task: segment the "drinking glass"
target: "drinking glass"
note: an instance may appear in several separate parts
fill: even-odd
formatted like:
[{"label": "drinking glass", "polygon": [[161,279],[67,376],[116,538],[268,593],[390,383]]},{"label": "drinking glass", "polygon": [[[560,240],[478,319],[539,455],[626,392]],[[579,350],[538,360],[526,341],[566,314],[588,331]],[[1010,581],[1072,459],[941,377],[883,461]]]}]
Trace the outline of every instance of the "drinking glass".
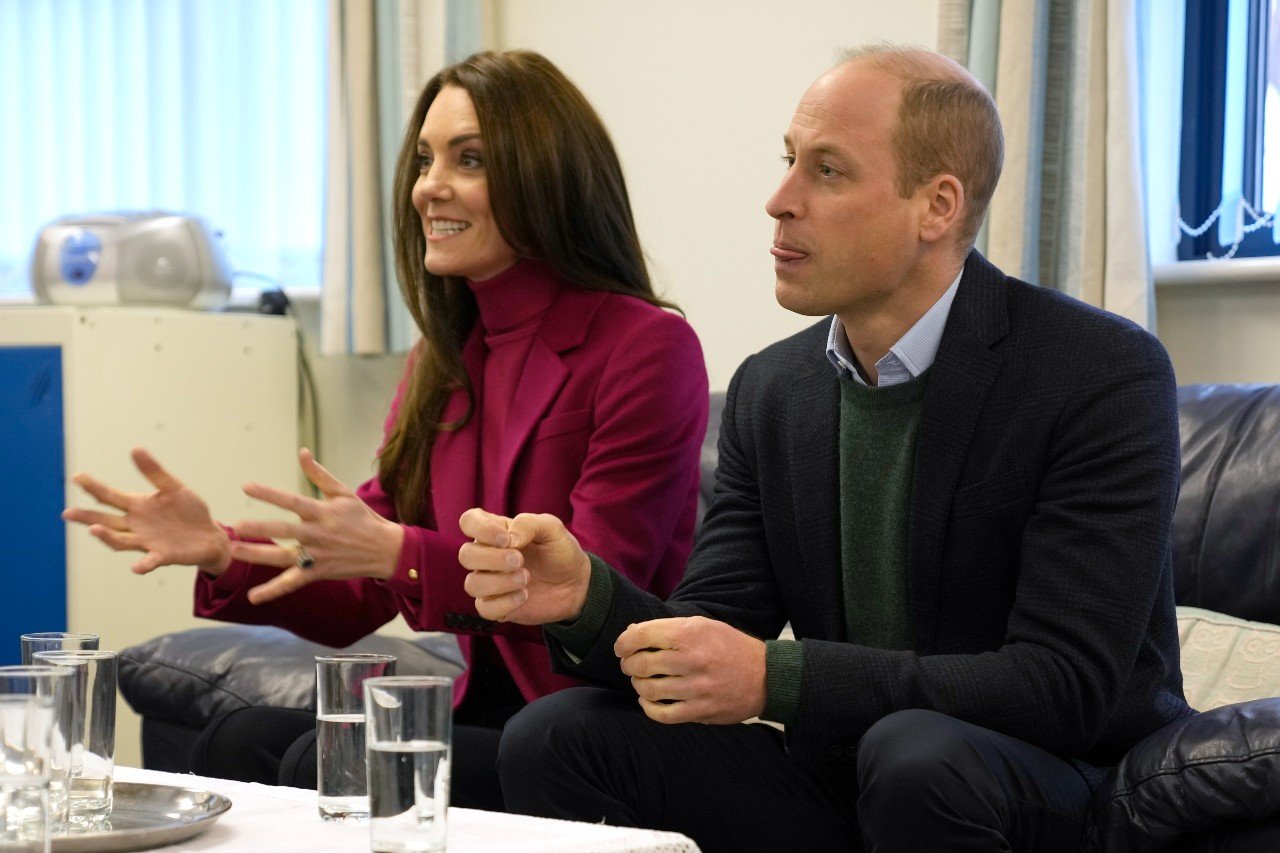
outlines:
[{"label": "drinking glass", "polygon": [[70,686],[72,701],[69,818],[72,823],[95,823],[106,819],[112,809],[117,681],[117,654],[113,651],[87,650],[39,651],[33,654],[33,662],[69,667],[74,676]]},{"label": "drinking glass", "polygon": [[74,708],[70,693],[73,674],[67,667],[47,666],[0,666],[0,696],[38,696],[50,698],[53,705],[53,729],[50,746],[49,813],[49,828],[52,833],[65,829],[68,816],[68,801],[70,777],[71,729]]},{"label": "drinking glass", "polygon": [[50,853],[49,815],[50,746],[54,723],[54,702],[51,696],[12,694],[0,696],[0,847],[7,852]]},{"label": "drinking glass", "polygon": [[88,633],[64,632],[39,632],[22,634],[20,638],[22,665],[32,665],[32,656],[35,652],[61,650],[98,649],[100,640],[99,635]]},{"label": "drinking glass", "polygon": [[401,676],[369,679],[365,682],[371,849],[380,853],[432,853],[445,850],[447,835],[447,813],[450,784],[452,678],[435,676]]},{"label": "drinking glass", "polygon": [[319,813],[324,820],[367,819],[369,814],[365,752],[365,724],[363,683],[368,678],[395,674],[396,656],[386,654],[353,653],[315,656],[317,683],[317,788]]}]

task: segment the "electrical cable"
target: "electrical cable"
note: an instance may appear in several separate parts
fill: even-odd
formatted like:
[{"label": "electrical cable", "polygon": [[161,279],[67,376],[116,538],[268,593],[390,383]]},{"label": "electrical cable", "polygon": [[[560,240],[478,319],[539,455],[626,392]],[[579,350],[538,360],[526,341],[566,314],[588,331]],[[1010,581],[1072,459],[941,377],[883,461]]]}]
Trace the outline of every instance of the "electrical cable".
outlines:
[{"label": "electrical cable", "polygon": [[[319,414],[318,392],[306,346],[306,334],[301,321],[279,280],[270,276],[248,271],[234,271],[231,277],[253,279],[273,286],[261,291],[258,298],[257,313],[267,315],[288,316],[294,321],[298,378],[297,414],[303,445],[310,449],[317,460],[323,460]],[[303,477],[313,497],[319,497],[319,490],[307,478]]]}]

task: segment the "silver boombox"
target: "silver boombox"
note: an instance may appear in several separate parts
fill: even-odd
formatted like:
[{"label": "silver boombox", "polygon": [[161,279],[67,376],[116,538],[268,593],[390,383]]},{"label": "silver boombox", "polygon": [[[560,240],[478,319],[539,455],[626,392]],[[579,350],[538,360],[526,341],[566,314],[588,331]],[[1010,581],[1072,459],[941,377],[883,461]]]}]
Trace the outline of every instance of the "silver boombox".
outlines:
[{"label": "silver boombox", "polygon": [[231,273],[220,243],[203,218],[163,212],[126,212],[64,217],[47,224],[37,238],[31,268],[32,287],[38,303],[80,306],[105,305],[135,305],[217,309],[226,304],[231,294]]}]

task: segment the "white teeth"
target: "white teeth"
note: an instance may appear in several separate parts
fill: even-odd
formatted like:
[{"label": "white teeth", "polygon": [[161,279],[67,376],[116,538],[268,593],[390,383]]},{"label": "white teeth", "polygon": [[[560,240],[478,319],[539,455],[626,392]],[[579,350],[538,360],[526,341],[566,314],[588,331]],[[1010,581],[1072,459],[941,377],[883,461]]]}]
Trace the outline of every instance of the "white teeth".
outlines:
[{"label": "white teeth", "polygon": [[470,223],[461,221],[437,220],[431,221],[431,230],[433,234],[451,234],[458,233],[470,227]]}]

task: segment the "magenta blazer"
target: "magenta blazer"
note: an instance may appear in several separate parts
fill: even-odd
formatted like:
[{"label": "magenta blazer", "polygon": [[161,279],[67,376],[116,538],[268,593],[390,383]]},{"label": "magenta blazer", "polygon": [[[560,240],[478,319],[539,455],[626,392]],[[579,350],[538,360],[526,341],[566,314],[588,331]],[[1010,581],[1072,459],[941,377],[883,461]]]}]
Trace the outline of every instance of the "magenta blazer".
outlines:
[{"label": "magenta blazer", "polygon": [[[502,464],[505,484],[501,505],[484,508],[501,513],[546,512],[562,518],[581,543],[640,586],[665,598],[682,576],[694,533],[700,450],[707,424],[708,383],[698,338],[683,318],[633,297],[565,286],[545,316],[530,350],[512,410],[520,438]],[[376,630],[401,611],[413,628],[457,633],[463,654],[470,660],[470,633],[489,634],[527,702],[577,682],[552,672],[540,629],[482,621],[462,584],[466,574],[456,557],[464,541],[457,522],[474,494],[478,451],[477,421],[473,418],[465,428],[440,434],[432,451],[432,525],[407,526],[403,549],[392,580],[320,581],[280,600],[255,607],[245,593],[280,570],[237,561],[217,580],[197,572],[194,613],[198,616],[245,623],[278,625],[312,641],[343,647]],[[396,520],[392,499],[374,477],[357,492],[379,515]],[[462,360],[473,379],[482,370],[483,336],[477,324],[464,347]],[[466,409],[466,395],[460,390],[447,403],[444,421],[458,419]],[[402,379],[385,424],[393,424],[405,385]],[[455,703],[462,701],[467,686],[465,673],[456,683]]]}]

